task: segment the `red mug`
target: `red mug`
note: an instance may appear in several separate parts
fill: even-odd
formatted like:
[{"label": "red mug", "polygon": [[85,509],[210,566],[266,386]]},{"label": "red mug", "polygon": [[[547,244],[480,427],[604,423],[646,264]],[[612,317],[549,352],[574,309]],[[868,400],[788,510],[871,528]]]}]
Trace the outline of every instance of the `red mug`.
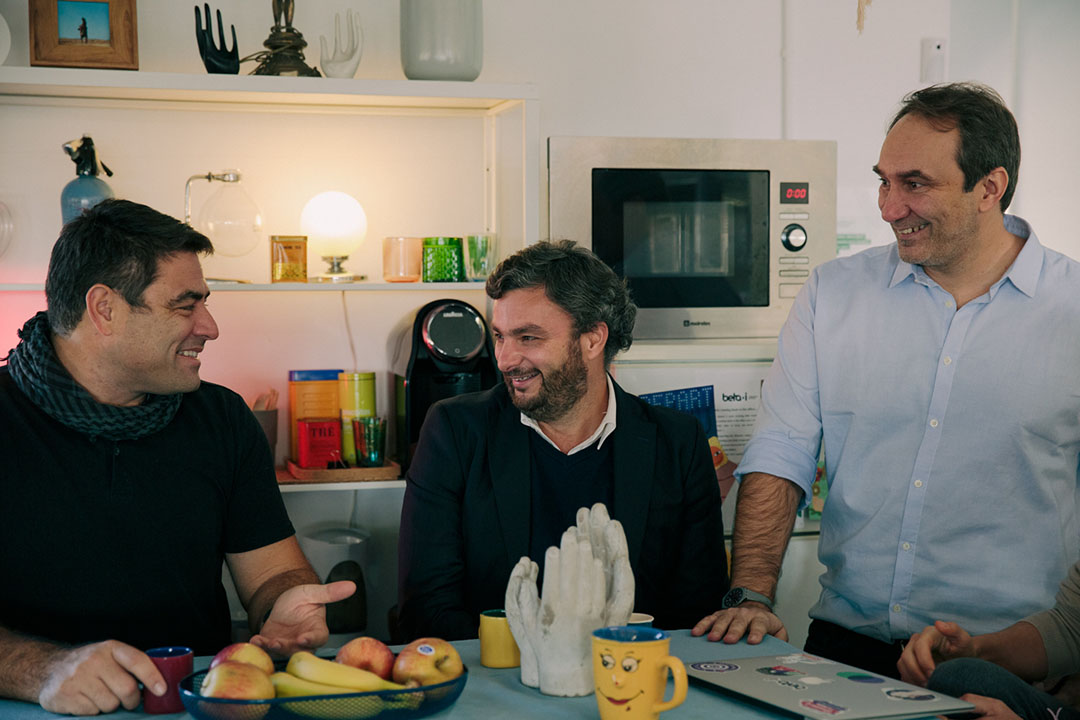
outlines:
[{"label": "red mug", "polygon": [[150,649],[146,653],[164,678],[167,688],[166,693],[160,696],[155,695],[147,686],[143,690],[143,712],[157,714],[184,712],[184,707],[179,692],[179,682],[193,671],[193,652],[191,648],[180,646],[169,646]]}]

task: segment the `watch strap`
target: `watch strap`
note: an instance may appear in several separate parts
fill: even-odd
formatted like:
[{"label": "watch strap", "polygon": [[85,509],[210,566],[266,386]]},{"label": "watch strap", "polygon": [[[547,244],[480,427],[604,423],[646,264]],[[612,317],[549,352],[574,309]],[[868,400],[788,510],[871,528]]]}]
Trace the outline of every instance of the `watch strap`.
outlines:
[{"label": "watch strap", "polygon": [[722,603],[725,609],[736,607],[747,601],[753,601],[765,605],[771,612],[773,609],[773,601],[766,596],[753,590],[743,587],[732,587],[725,595]]}]

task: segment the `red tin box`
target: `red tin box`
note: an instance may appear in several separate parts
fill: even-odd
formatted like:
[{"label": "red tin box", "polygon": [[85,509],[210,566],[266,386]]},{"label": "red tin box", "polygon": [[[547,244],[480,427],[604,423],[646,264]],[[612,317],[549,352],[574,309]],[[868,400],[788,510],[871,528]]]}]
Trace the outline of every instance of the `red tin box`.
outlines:
[{"label": "red tin box", "polygon": [[342,466],[341,441],[341,424],[338,418],[301,418],[297,420],[298,432],[298,465],[303,468],[316,468],[323,469]]}]

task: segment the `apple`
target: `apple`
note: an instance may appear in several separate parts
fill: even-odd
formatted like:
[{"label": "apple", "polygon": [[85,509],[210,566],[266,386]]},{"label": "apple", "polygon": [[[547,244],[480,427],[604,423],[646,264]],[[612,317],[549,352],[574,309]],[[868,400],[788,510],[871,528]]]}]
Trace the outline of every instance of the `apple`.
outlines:
[{"label": "apple", "polygon": [[387,645],[375,638],[362,636],[350,640],[338,650],[335,659],[339,663],[367,670],[386,680],[390,680],[395,660],[394,655]]},{"label": "apple", "polygon": [[251,664],[232,660],[225,660],[210,669],[204,677],[199,692],[203,696],[207,697],[251,700],[275,698],[275,690],[268,674]]},{"label": "apple", "polygon": [[437,638],[420,638],[409,644],[399,652],[393,667],[393,680],[401,684],[413,679],[423,685],[430,685],[448,681],[458,677],[464,672],[464,665],[456,649],[447,641]]},{"label": "apple", "polygon": [[209,667],[213,668],[224,661],[232,661],[250,664],[258,668],[268,675],[272,674],[275,670],[273,661],[267,652],[259,646],[245,642],[239,642],[227,646],[217,653],[212,660]]}]

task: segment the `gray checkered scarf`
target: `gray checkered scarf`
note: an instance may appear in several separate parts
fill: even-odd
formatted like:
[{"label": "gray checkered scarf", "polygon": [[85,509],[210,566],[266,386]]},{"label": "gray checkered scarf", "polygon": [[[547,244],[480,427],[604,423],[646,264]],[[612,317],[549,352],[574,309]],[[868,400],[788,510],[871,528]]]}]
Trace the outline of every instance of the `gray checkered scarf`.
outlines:
[{"label": "gray checkered scarf", "polygon": [[153,434],[164,428],[172,419],[181,404],[183,394],[161,395],[148,395],[142,404],[130,407],[111,406],[96,402],[88,392],[77,384],[60,362],[53,347],[46,312],[40,312],[25,323],[18,333],[20,342],[8,357],[9,371],[17,387],[47,414],[65,425],[88,435],[113,440],[133,440]]}]

